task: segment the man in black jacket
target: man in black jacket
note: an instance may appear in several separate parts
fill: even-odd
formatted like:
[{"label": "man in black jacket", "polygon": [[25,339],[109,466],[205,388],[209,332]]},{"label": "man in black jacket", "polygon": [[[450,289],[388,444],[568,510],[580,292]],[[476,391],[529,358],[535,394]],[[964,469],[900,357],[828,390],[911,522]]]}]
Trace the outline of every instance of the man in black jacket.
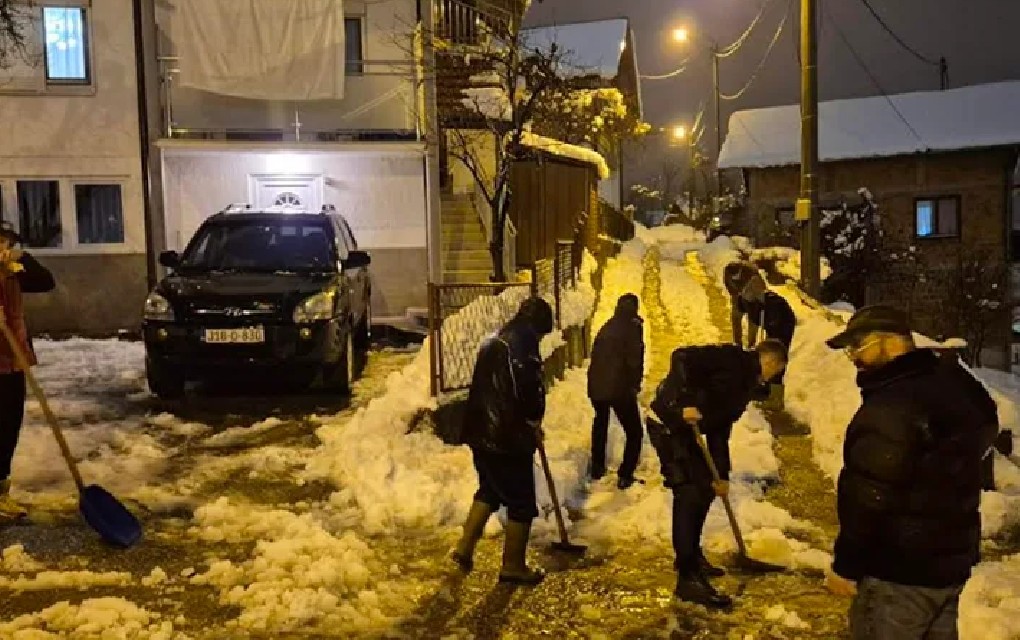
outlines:
[{"label": "man in black jacket", "polygon": [[853,640],[948,640],[957,638],[958,597],[979,558],[980,538],[981,459],[994,442],[998,427],[994,403],[982,385],[959,364],[958,358],[915,347],[906,316],[892,307],[874,306],[857,311],[843,332],[827,342],[832,349],[844,349],[859,369],[857,379],[863,402],[849,425],[844,442],[844,464],[838,482],[837,506],[841,529],[835,544],[833,567],[826,583],[834,593],[855,596],[849,615]]},{"label": "man in black jacket", "polygon": [[627,489],[636,481],[634,474],[639,461],[643,432],[638,397],[643,376],[644,350],[642,320],[638,315],[639,299],[635,294],[625,294],[619,298],[614,316],[599,331],[594,341],[588,375],[588,394],[595,411],[592,433],[591,477],[598,481],[606,472],[606,449],[610,410],[615,413],[626,435],[626,443],[622,462],[618,472],[618,488]]},{"label": "man in black jacket", "polygon": [[[648,432],[659,456],[665,483],[673,492],[673,543],[678,580],[675,595],[679,599],[715,608],[724,608],[733,603],[730,598],[716,591],[708,581],[708,577],[723,575],[721,570],[709,564],[700,547],[700,539],[707,514],[715,497],[727,495],[730,464],[729,440],[734,423],[741,417],[750,401],[767,395],[766,384],[786,367],[787,353],[784,344],[766,339],[751,352],[734,345],[710,345],[679,348],[672,355],[670,371],[659,387],[651,407],[661,423],[649,419]],[[699,423],[711,455],[722,480],[716,484],[689,423]]]},{"label": "man in black jacket", "polygon": [[[751,281],[733,301],[733,313],[748,318],[747,348],[753,348],[757,342],[759,330],[764,330],[766,338],[781,341],[789,350],[791,346],[796,325],[795,313],[783,297],[769,290],[762,280],[759,278]],[[741,344],[739,330],[735,335],[735,344]]]},{"label": "man in black jacket", "polygon": [[471,448],[479,486],[464,526],[463,535],[451,557],[465,571],[472,570],[474,551],[491,514],[503,506],[508,508],[502,567],[498,581],[513,584],[534,585],[542,581],[544,573],[526,566],[526,552],[532,521],[537,515],[533,456],[544,435],[541,426],[545,410],[545,389],[539,344],[542,338],[553,330],[553,313],[550,305],[540,298],[529,298],[522,305],[518,313],[498,334],[483,343],[476,362],[465,413],[464,441]]}]

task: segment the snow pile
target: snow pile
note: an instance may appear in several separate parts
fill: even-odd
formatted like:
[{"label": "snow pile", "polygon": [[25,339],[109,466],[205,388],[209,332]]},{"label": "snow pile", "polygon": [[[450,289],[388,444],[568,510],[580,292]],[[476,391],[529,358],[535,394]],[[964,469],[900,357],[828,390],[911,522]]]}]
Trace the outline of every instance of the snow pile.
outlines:
[{"label": "snow pile", "polygon": [[[795,249],[787,247],[766,247],[768,248],[755,249],[749,253],[751,262],[774,261],[775,267],[778,272],[795,282],[799,282],[801,277],[801,252]],[[821,260],[821,280],[825,280],[831,276],[832,271],[828,261],[824,256]]]},{"label": "snow pile", "polygon": [[810,625],[801,619],[796,612],[786,610],[782,605],[776,605],[771,607],[766,611],[765,616],[766,620],[775,622],[779,622],[784,626],[795,629],[800,629],[805,630],[810,629]]},{"label": "snow pile", "polygon": [[0,622],[0,636],[10,640],[43,640],[65,638],[84,640],[90,638],[117,640],[188,640],[187,636],[174,630],[173,622],[160,620],[160,616],[121,598],[102,598],[88,599],[77,605],[73,605],[66,601],[55,604],[39,612],[20,616],[8,622]]},{"label": "snow pile", "polygon": [[560,294],[560,319],[562,328],[583,326],[592,316],[596,303],[597,293],[591,283],[591,278],[598,266],[595,257],[585,249],[580,270],[577,277],[577,287],[573,289],[563,289]]},{"label": "snow pile", "polygon": [[[220,603],[242,607],[241,617],[229,624],[248,630],[280,632],[290,631],[381,630],[392,626],[393,620],[386,612],[404,611],[416,584],[392,571],[358,535],[349,530],[332,533],[328,515],[297,514],[284,510],[271,510],[222,498],[199,509],[195,514],[198,525],[195,533],[203,540],[237,542],[256,540],[253,557],[241,563],[213,559],[207,571],[191,578],[191,583],[217,586],[221,591]],[[337,530],[347,528],[338,524]]]},{"label": "snow pile", "polygon": [[960,617],[958,627],[963,640],[1014,640],[1020,636],[1020,554],[997,562],[983,563],[976,567],[962,594],[960,604]]},{"label": "snow pile", "polygon": [[668,226],[661,226],[648,230],[648,235],[659,247],[662,258],[669,260],[683,261],[687,253],[695,250],[704,245],[705,234],[686,225],[670,225]]},{"label": "snow pile", "polygon": [[601,180],[606,180],[611,176],[611,172],[603,156],[596,151],[588,148],[570,144],[557,140],[540,136],[525,130],[522,134],[521,143],[525,146],[550,154],[590,164],[596,167]]},{"label": "snow pile", "polygon": [[5,548],[0,555],[0,571],[7,573],[17,573],[34,572],[43,570],[44,566],[25,551],[24,545],[18,544]]},{"label": "snow pile", "polygon": [[84,590],[90,587],[101,586],[127,586],[133,583],[131,573],[121,572],[105,572],[99,573],[88,571],[43,571],[30,578],[20,574],[17,578],[8,578],[0,575],[0,588],[9,589],[15,591],[39,591],[43,590],[76,588]]},{"label": "snow pile", "polygon": [[473,87],[462,89],[462,93],[466,96],[461,100],[462,105],[469,109],[473,110],[485,117],[495,120],[507,121],[511,118],[512,106],[503,87]]}]

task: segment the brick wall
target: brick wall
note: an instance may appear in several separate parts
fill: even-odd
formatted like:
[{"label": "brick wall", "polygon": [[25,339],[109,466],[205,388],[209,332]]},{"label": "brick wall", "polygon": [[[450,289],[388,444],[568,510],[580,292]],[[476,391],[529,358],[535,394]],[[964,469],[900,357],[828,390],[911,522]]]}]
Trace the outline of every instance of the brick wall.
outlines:
[{"label": "brick wall", "polygon": [[[852,203],[859,202],[858,189],[865,186],[872,192],[879,207],[880,223],[887,246],[906,248],[913,245],[929,273],[919,274],[904,266],[895,267],[869,289],[869,302],[889,302],[910,307],[917,330],[936,335],[945,331],[944,310],[952,297],[947,284],[949,273],[961,254],[979,253],[994,266],[1006,265],[1008,227],[1006,200],[1007,177],[1017,158],[1012,150],[981,150],[973,151],[823,163],[819,178],[820,203],[824,206],[837,205],[843,198]],[[799,190],[799,166],[751,169],[746,172],[749,196],[744,225],[753,229],[753,236],[759,246],[773,244],[798,245],[798,234],[783,234],[777,223],[777,209],[793,207]],[[960,197],[960,237],[940,239],[915,238],[915,197],[956,196]],[[990,341],[1001,352],[1010,338],[1009,321],[1006,317]]]}]

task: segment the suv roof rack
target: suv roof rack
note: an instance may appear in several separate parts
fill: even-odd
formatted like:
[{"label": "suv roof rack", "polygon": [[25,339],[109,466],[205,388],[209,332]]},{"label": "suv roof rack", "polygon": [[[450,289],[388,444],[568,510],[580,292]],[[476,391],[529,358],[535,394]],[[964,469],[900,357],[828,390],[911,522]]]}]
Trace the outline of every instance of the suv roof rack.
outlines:
[{"label": "suv roof rack", "polygon": [[219,212],[222,213],[240,213],[249,212],[253,210],[253,206],[248,203],[231,203]]}]

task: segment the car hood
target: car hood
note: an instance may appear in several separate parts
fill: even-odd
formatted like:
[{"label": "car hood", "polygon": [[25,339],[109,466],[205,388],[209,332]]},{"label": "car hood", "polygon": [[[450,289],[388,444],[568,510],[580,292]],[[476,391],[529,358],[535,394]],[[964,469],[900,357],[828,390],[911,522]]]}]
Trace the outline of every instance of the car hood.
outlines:
[{"label": "car hood", "polygon": [[157,290],[185,315],[197,309],[222,309],[228,307],[236,307],[244,309],[263,309],[273,315],[277,313],[286,315],[303,299],[327,288],[336,277],[332,274],[313,275],[309,274],[261,273],[209,273],[192,275],[173,275],[164,279]]}]

